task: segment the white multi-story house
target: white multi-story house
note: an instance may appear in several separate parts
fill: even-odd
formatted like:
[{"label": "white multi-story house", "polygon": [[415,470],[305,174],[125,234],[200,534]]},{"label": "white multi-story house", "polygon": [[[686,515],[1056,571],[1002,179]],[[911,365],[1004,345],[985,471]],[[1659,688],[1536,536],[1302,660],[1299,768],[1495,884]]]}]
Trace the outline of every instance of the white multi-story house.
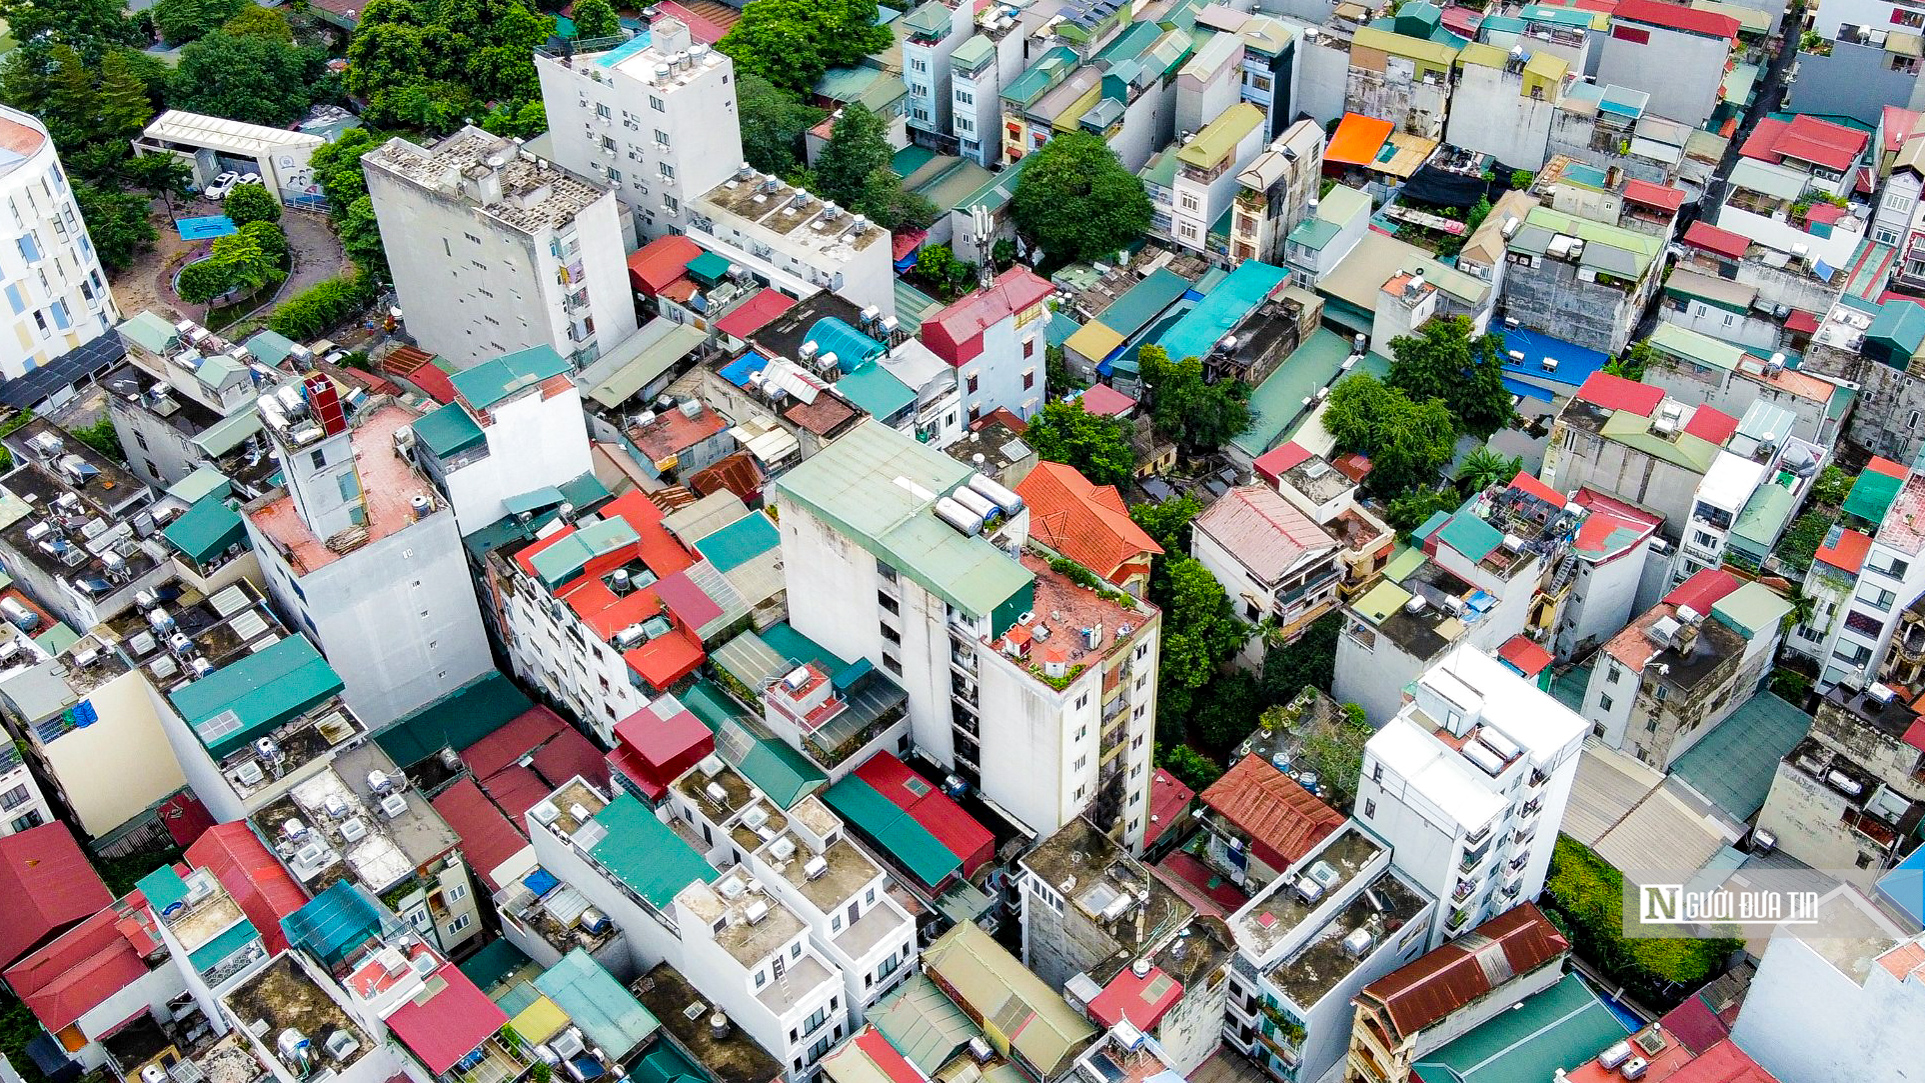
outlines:
[{"label": "white multi-story house", "polygon": [[1818,683],[1821,690],[1840,684],[1862,689],[1874,679],[1904,610],[1925,591],[1925,518],[1925,477],[1915,472],[1908,475],[1864,553],[1850,598],[1833,633],[1830,652],[1824,660]]},{"label": "white multi-story house", "polygon": [[704,248],[721,255],[792,298],[801,299],[819,290],[828,290],[864,307],[875,307],[883,317],[895,317],[894,269],[890,231],[806,191],[741,165],[731,177],[693,198],[687,209],[686,233]]},{"label": "white multi-story house", "polygon": [[1657,538],[1659,517],[1586,488],[1578,491],[1571,499],[1587,513],[1572,543],[1572,553],[1578,558],[1576,579],[1556,630],[1553,652],[1558,658],[1572,658],[1586,653],[1628,623],[1647,578],[1655,582],[1671,565],[1670,547]]},{"label": "white multi-story house", "polygon": [[[1719,451],[1695,494],[1689,522],[1683,524],[1683,537],[1674,562],[1670,586],[1676,586],[1704,569],[1721,567],[1731,532],[1746,504],[1765,476],[1765,466],[1727,451]],[[1701,407],[1693,419],[1700,419],[1711,408]]]},{"label": "white multi-story house", "polygon": [[902,78],[908,93],[906,125],[909,131],[923,133],[924,138],[937,143],[946,142],[951,130],[952,86],[952,54],[972,34],[976,5],[927,0],[902,16],[907,35],[901,40]]},{"label": "white multi-story house", "polygon": [[844,659],[867,659],[904,687],[913,740],[927,758],[965,778],[995,804],[1040,834],[1084,813],[1135,852],[1148,819],[1149,758],[1161,614],[1127,597],[1106,596],[1074,584],[1037,555],[1025,552],[1029,515],[1021,497],[947,456],[870,419],[778,479],[776,491],[791,620],[796,629]]},{"label": "white multi-story house", "polygon": [[0,281],[8,306],[3,311],[15,334],[0,351],[0,379],[14,379],[106,333],[121,318],[55,148],[44,126],[29,113],[0,107],[0,137],[8,151],[0,167],[0,194],[10,214],[6,224],[13,242],[0,247]]},{"label": "white multi-story house", "polygon": [[607,186],[632,217],[632,232],[643,242],[683,230],[683,205],[727,178],[742,159],[732,59],[692,40],[684,22],[665,16],[629,42],[609,41],[536,50],[535,65],[540,80],[555,163]]},{"label": "white multi-story house", "polygon": [[243,519],[271,598],[288,623],[312,636],[348,683],[345,698],[363,720],[376,729],[494,669],[454,514],[399,450],[395,434],[414,423],[419,415],[390,401],[376,400],[351,418],[332,380],[318,374],[287,382],[258,401],[264,427],[279,462],[285,486],[247,505]]},{"label": "white multi-story house", "polygon": [[1178,243],[1197,252],[1207,252],[1210,229],[1227,208],[1237,190],[1239,172],[1255,158],[1266,142],[1263,110],[1249,102],[1238,102],[1212,120],[1176,151],[1178,165],[1173,181],[1172,235]]},{"label": "white multi-story house", "polygon": [[921,339],[931,352],[956,369],[966,414],[965,427],[1000,407],[1026,420],[1040,408],[1045,390],[1046,329],[1049,322],[1047,303],[1055,288],[1026,267],[1019,264],[998,276],[993,282],[929,316],[922,324]]},{"label": "white multi-story house", "polygon": [[1459,646],[1421,676],[1408,703],[1366,746],[1355,809],[1358,821],[1390,843],[1398,870],[1439,902],[1432,924],[1433,942],[1457,935],[1541,891],[1574,779],[1586,726],[1583,719],[1503,663],[1469,646]]},{"label": "white multi-story house", "polygon": [[612,191],[533,155],[514,141],[468,126],[429,148],[396,138],[364,156],[361,162],[407,328],[419,345],[461,367],[533,346],[548,346],[580,367],[638,328],[625,260],[623,215]]}]

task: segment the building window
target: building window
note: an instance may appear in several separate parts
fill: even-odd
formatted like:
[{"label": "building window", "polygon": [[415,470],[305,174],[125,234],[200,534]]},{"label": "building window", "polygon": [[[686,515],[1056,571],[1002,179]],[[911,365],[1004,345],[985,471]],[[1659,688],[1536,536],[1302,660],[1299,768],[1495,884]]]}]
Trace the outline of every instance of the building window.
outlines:
[{"label": "building window", "polygon": [[10,825],[11,831],[17,833],[40,825],[43,820],[38,810],[32,810],[24,815],[12,821]]},{"label": "building window", "polygon": [[967,392],[971,394],[977,393],[979,389],[979,374],[972,373],[967,376]]},{"label": "building window", "polygon": [[447,925],[448,935],[458,935],[472,924],[472,915],[462,914]]},{"label": "building window", "polygon": [[1375,813],[1375,806],[1374,799],[1367,799],[1365,802],[1365,815],[1367,818],[1374,817]]},{"label": "building window", "polygon": [[26,802],[31,795],[28,786],[23,783],[0,795],[0,808],[10,810]]},{"label": "building window", "polygon": [[1601,709],[1608,712],[1613,709],[1613,699],[1608,695],[1601,695],[1599,703]]},{"label": "building window", "polygon": [[1606,679],[1608,684],[1618,684],[1622,671],[1617,666],[1613,665],[1607,668]]},{"label": "building window", "polygon": [[460,901],[466,897],[468,893],[467,886],[458,884],[450,888],[448,892],[448,897],[451,902],[456,902]]}]

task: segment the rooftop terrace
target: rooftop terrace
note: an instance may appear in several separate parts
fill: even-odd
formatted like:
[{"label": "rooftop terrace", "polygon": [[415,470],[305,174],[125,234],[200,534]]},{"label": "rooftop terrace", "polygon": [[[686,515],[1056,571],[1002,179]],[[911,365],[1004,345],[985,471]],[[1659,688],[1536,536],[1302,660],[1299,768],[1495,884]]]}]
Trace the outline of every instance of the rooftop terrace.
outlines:
[{"label": "rooftop terrace", "polygon": [[1344,894],[1353,880],[1387,851],[1355,825],[1349,824],[1330,836],[1321,849],[1312,853],[1236,914],[1231,922],[1240,943],[1262,958],[1300,935],[1299,929],[1329,898]]}]

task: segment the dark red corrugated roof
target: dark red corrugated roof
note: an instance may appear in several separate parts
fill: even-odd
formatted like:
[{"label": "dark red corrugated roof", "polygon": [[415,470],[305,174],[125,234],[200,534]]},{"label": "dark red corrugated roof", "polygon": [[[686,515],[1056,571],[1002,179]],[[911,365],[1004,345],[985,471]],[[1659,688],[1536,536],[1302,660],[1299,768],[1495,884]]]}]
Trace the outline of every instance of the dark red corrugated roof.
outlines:
[{"label": "dark red corrugated roof", "polygon": [[1689,607],[1701,617],[1708,616],[1714,604],[1739,588],[1740,582],[1736,577],[1720,568],[1709,568],[1699,571],[1662,598],[1664,603],[1674,606]]},{"label": "dark red corrugated roof", "polygon": [[[148,969],[123,923],[133,920],[109,904],[42,948],[17,962],[3,973],[7,983],[49,1031],[58,1032],[148,973]],[[136,892],[122,901],[130,908],[145,907],[145,899]],[[137,933],[147,947],[144,929]]]},{"label": "dark red corrugated roof", "polygon": [[554,790],[530,768],[515,764],[480,782],[483,790],[500,808],[509,819],[517,824],[524,823],[527,811],[548,796]]},{"label": "dark red corrugated roof", "polygon": [[1664,393],[1661,389],[1599,371],[1590,375],[1576,393],[1576,398],[1609,410],[1629,410],[1641,416],[1649,417],[1663,400]]},{"label": "dark red corrugated roof", "polygon": [[565,728],[566,724],[550,710],[537,706],[510,720],[460,752],[460,758],[476,778],[486,779],[533,752],[546,741]]},{"label": "dark red corrugated roof", "polygon": [[288,945],[280,920],[309,902],[307,893],[253,832],[246,820],[210,827],[183,853],[186,864],[211,871],[260,933],[270,953],[284,950]]},{"label": "dark red corrugated roof", "polygon": [[994,836],[953,800],[889,752],[879,752],[853,772],[889,800],[897,805],[962,861],[964,877],[969,877],[994,855]]},{"label": "dark red corrugated roof", "polygon": [[444,963],[433,976],[444,984],[430,998],[408,1001],[386,1018],[387,1027],[437,1076],[447,1071],[509,1022],[507,1015],[452,963]]},{"label": "dark red corrugated roof", "polygon": [[1254,459],[1253,468],[1256,473],[1274,486],[1279,484],[1282,475],[1311,457],[1311,452],[1291,440]]},{"label": "dark red corrugated roof", "polygon": [[1150,795],[1150,819],[1145,828],[1144,846],[1151,846],[1171,827],[1178,821],[1195,797],[1194,790],[1159,767],[1153,774]]},{"label": "dark red corrugated roof", "polygon": [[482,791],[472,779],[464,778],[445,789],[430,802],[459,838],[468,864],[493,891],[505,885],[493,880],[491,873],[528,845],[518,829]]},{"label": "dark red corrugated roof", "polygon": [[1343,824],[1344,817],[1262,757],[1251,753],[1240,760],[1201,794],[1201,801],[1251,838],[1251,850],[1267,864],[1279,870],[1297,862]]},{"label": "dark red corrugated roof", "polygon": [[1520,490],[1550,504],[1554,507],[1561,508],[1568,502],[1568,498],[1527,471],[1520,470],[1510,483],[1510,488]]},{"label": "dark red corrugated roof", "polygon": [[1376,1004],[1401,1041],[1483,997],[1517,975],[1527,974],[1563,956],[1570,945],[1535,905],[1527,902],[1483,923],[1465,936],[1444,945],[1365,987],[1357,999],[1362,1004]]},{"label": "dark red corrugated roof", "polygon": [[1739,423],[1738,419],[1709,406],[1699,406],[1683,429],[1684,433],[1698,437],[1721,447],[1737,430]]},{"label": "dark red corrugated roof", "polygon": [[753,334],[795,305],[795,300],[773,289],[764,288],[715,322],[715,328],[736,339],[745,341]]},{"label": "dark red corrugated roof", "polygon": [[974,292],[940,310],[922,324],[921,338],[930,349],[953,366],[961,365],[982,352],[984,331],[1005,319],[1043,302],[1055,291],[1051,284],[1020,263],[997,277],[989,287]]},{"label": "dark red corrugated roof", "polygon": [[1820,329],[1817,314],[1794,309],[1786,319],[1784,325],[1786,330],[1794,333],[1815,334]]},{"label": "dark red corrugated roof", "polygon": [[607,791],[609,779],[605,757],[599,748],[585,736],[571,727],[565,727],[534,753],[533,770],[551,787],[559,787],[579,776],[600,790]]},{"label": "dark red corrugated roof", "polygon": [[1851,167],[1863,152],[1870,140],[1867,133],[1806,115],[1798,115],[1787,121],[1770,118],[1762,119],[1741,148],[1741,156],[1776,164],[1787,156],[1842,172]]},{"label": "dark red corrugated roof", "polygon": [[160,818],[177,845],[182,848],[189,847],[214,825],[213,817],[194,793],[188,790],[183,790],[164,801],[157,811]]},{"label": "dark red corrugated roof", "polygon": [[67,929],[111,904],[114,899],[65,824],[56,822],[38,826],[0,839],[0,913],[7,916],[0,924],[0,968],[10,964],[57,932]]},{"label": "dark red corrugated roof", "polygon": [[1624,199],[1670,212],[1680,210],[1686,194],[1675,186],[1663,185],[1639,179],[1631,179],[1626,182],[1622,195]]},{"label": "dark red corrugated roof", "polygon": [[1163,1017],[1182,997],[1185,987],[1158,967],[1150,966],[1145,974],[1139,976],[1131,966],[1126,966],[1088,1003],[1089,1015],[1106,1028],[1112,1028],[1125,1019],[1140,1032],[1153,1032]]},{"label": "dark red corrugated roof", "polygon": [[1730,39],[1735,38],[1740,26],[1737,20],[1729,16],[1656,0],[1621,0],[1615,8],[1614,19],[1629,20],[1651,25]]},{"label": "dark red corrugated roof", "polygon": [[1700,221],[1691,223],[1682,239],[1684,243],[1734,259],[1743,258],[1750,244],[1748,239],[1740,235]]},{"label": "dark red corrugated roof", "polygon": [[1676,1038],[1694,1054],[1702,1054],[1729,1035],[1729,1029],[1706,1002],[1699,996],[1693,995],[1662,1017],[1660,1022],[1664,1030]]}]

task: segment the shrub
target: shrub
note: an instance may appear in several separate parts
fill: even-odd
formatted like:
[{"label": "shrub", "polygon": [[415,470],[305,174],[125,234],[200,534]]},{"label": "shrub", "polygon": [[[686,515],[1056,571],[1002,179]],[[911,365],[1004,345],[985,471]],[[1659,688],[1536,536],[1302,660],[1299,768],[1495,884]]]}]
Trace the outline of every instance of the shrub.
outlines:
[{"label": "shrub", "polygon": [[372,300],[372,292],[363,276],[356,275],[327,280],[305,289],[282,304],[269,319],[269,328],[293,341],[312,341],[348,319]]}]

